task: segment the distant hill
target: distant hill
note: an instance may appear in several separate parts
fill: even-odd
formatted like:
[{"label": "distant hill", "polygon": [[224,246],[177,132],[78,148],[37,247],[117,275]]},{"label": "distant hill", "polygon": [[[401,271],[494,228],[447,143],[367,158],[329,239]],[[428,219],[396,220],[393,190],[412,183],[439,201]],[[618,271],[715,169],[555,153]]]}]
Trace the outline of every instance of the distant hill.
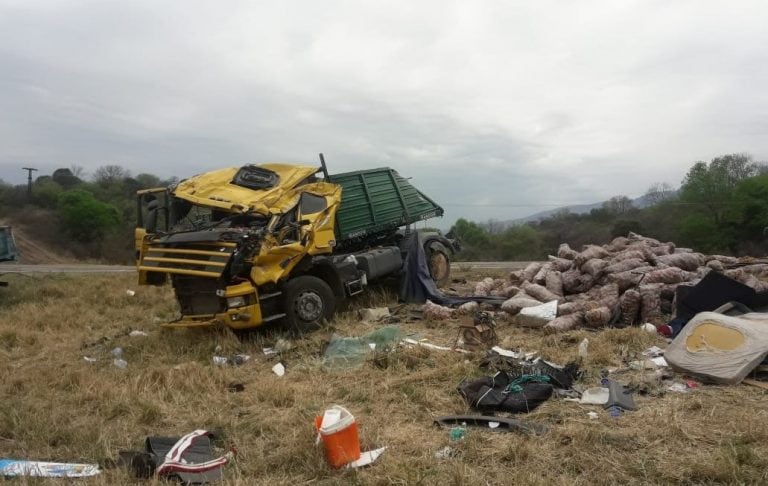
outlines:
[{"label": "distant hill", "polygon": [[[594,209],[600,209],[608,201],[604,201],[595,203],[565,206],[549,210],[538,212],[525,217],[512,220],[501,221],[499,222],[495,221],[494,224],[503,228],[544,220],[560,212],[566,211],[575,214],[584,214],[588,213]],[[644,195],[631,200],[634,207],[640,209],[645,208],[652,205],[652,199],[648,195]]]}]

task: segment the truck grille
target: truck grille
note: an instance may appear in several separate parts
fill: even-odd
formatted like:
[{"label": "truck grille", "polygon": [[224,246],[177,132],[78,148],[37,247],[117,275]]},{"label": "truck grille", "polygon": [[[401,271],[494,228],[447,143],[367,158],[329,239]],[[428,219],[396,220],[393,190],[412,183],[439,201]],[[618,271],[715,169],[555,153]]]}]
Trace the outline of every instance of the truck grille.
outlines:
[{"label": "truck grille", "polygon": [[216,278],[220,277],[237,245],[231,242],[214,242],[212,243],[194,243],[170,246],[150,246],[142,259],[139,267],[139,271],[158,272],[201,277]]}]

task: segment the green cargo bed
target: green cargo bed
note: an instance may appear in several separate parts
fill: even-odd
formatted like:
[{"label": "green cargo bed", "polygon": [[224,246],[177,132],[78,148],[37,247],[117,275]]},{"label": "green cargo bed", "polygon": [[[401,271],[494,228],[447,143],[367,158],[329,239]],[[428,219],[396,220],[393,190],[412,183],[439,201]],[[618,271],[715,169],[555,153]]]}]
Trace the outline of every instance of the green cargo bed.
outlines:
[{"label": "green cargo bed", "polygon": [[434,217],[443,215],[443,208],[427,197],[391,168],[379,168],[375,169],[330,175],[329,181],[342,186],[342,201],[336,216],[336,237],[339,242],[384,234],[403,226]]}]

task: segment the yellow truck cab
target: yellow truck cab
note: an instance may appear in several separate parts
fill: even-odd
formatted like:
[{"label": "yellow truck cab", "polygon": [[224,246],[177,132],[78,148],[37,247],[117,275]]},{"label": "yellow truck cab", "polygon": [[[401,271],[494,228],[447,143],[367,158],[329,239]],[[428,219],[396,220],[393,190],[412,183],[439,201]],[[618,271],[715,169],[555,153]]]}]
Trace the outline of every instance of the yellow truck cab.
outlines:
[{"label": "yellow truck cab", "polygon": [[[138,225],[135,236],[139,284],[158,285],[170,280],[179,304],[180,318],[165,326],[186,327],[224,324],[235,330],[253,328],[274,321],[281,321],[290,328],[300,331],[311,329],[332,316],[338,300],[363,292],[369,281],[398,273],[402,266],[407,233],[399,229],[416,221],[441,215],[443,210],[390,168],[360,171],[330,176],[321,157],[321,167],[273,163],[221,169],[191,177],[172,187],[143,190],[138,193]],[[424,240],[436,281],[448,279],[449,262],[453,249],[450,241],[435,232]]]}]

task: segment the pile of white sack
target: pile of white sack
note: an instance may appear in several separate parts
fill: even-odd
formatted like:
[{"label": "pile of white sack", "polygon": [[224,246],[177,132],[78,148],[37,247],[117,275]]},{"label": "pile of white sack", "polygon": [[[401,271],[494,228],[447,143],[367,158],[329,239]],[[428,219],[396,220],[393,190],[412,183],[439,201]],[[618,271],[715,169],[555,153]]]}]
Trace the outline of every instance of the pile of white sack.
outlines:
[{"label": "pile of white sack", "polygon": [[681,284],[694,285],[710,271],[718,271],[761,292],[768,289],[768,284],[761,279],[768,277],[768,263],[750,264],[754,259],[702,254],[685,248],[676,248],[674,243],[663,243],[658,240],[631,233],[626,237],[618,237],[605,246],[587,245],[579,253],[565,244],[560,245],[557,256],[549,256],[546,263],[531,263],[523,270],[512,272],[508,280],[487,278],[477,284],[475,294],[508,297],[501,310],[515,317],[523,309],[557,301],[557,311],[555,319],[544,321],[537,319],[515,319],[521,325],[543,326],[547,331],[565,331],[579,326],[598,328],[613,324],[630,325],[647,322],[658,324],[666,320],[662,309],[671,310],[676,287]]}]

